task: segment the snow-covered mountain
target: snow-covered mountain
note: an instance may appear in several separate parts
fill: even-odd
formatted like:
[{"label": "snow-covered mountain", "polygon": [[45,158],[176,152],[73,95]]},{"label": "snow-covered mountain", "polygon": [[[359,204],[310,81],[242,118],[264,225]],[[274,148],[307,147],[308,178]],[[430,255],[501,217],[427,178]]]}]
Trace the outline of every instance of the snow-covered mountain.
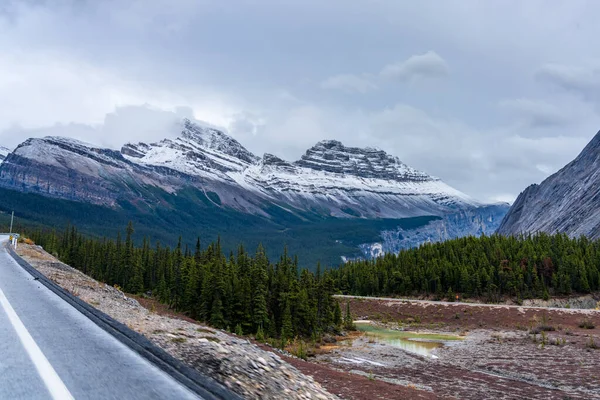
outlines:
[{"label": "snow-covered mountain", "polygon": [[[174,140],[166,139],[160,142],[151,144],[141,143],[124,145],[122,152],[127,160],[148,167],[163,167],[207,181],[218,182],[247,192],[251,198],[246,203],[246,209],[252,210],[248,203],[257,204],[256,199],[302,210],[310,210],[337,217],[400,218],[419,215],[438,215],[449,211],[479,205],[476,201],[447,185],[440,180],[405,165],[397,158],[375,149],[363,149],[346,147],[336,141],[323,141],[318,143],[296,162],[289,162],[267,153],[261,158],[255,156],[238,142],[216,129],[201,127],[185,119],[181,136]],[[239,199],[231,199],[226,190],[212,188],[226,204],[235,208]]]},{"label": "snow-covered mountain", "polygon": [[0,146],[0,163],[3,161],[10,152],[11,151],[7,148],[2,146]]},{"label": "snow-covered mountain", "polygon": [[600,131],[577,157],[577,158],[541,183],[532,185],[522,192],[512,206],[499,227],[498,233],[508,235],[513,234],[543,232],[551,233],[564,232],[571,236],[578,236],[583,235],[595,239],[600,238]]},{"label": "snow-covered mountain", "polygon": [[234,139],[217,129],[204,127],[185,119],[182,123],[179,137],[154,143],[125,144],[120,151],[101,148],[69,138],[53,137],[30,139],[18,146],[6,159],[0,168],[0,186],[18,190],[113,207],[122,199],[153,203],[151,187],[158,188],[173,194],[187,187],[200,188],[217,205],[256,215],[269,215],[268,209],[274,205],[291,213],[304,212],[333,217],[398,218],[426,215],[442,215],[482,205],[436,178],[403,164],[400,160],[381,150],[346,147],[338,141],[321,141],[311,148],[296,162],[288,162],[267,153],[260,159]]},{"label": "snow-covered mountain", "polygon": [[0,186],[7,188],[114,207],[120,199],[153,202],[152,196],[147,189],[155,187],[173,194],[187,187],[199,188],[216,204],[252,214],[268,216],[267,209],[274,205],[291,213],[304,212],[334,217],[401,218],[424,215],[441,215],[482,205],[436,178],[403,164],[398,158],[376,149],[346,147],[338,141],[321,141],[311,148],[298,161],[289,162],[269,154],[257,157],[232,138],[217,129],[204,127],[185,119],[181,125],[181,134],[175,139],[165,139],[156,143],[127,144],[119,151],[101,148],[69,138],[51,137],[28,139],[10,153],[0,168]]},{"label": "snow-covered mountain", "polygon": [[[488,227],[486,205],[478,202],[434,177],[403,164],[398,158],[377,149],[347,147],[337,141],[322,141],[310,148],[298,161],[287,161],[269,153],[259,158],[222,131],[183,119],[179,126],[179,136],[152,143],[128,143],[118,150],[104,148],[69,138],[52,136],[28,139],[7,155],[0,165],[0,191],[5,198],[6,206],[38,224],[52,225],[70,221],[86,226],[87,233],[106,234],[132,219],[144,234],[158,236],[167,243],[180,234],[198,235],[213,241],[221,234],[231,251],[241,242],[255,246],[262,242],[275,252],[286,246],[314,266],[319,260],[331,264],[339,262],[341,256],[355,257],[360,254],[359,244],[376,242],[381,235],[381,245],[364,245],[381,252],[394,251],[397,247],[434,239],[436,231],[440,239],[479,233],[484,225]],[[399,230],[399,226],[416,228],[425,225],[423,230]],[[45,197],[23,196],[23,193],[34,193]],[[63,200],[77,201],[78,205],[61,202]],[[442,218],[442,226],[437,220],[426,224],[437,217]]]},{"label": "snow-covered mountain", "polygon": [[81,201],[101,205],[114,206],[117,199],[144,185],[162,186],[165,190],[170,188],[170,177],[129,162],[119,151],[101,148],[74,139],[59,137],[29,138],[8,155],[0,167],[0,187],[26,192],[32,192],[58,198]]},{"label": "snow-covered mountain", "polygon": [[298,161],[290,163],[268,154],[263,157],[261,161],[244,171],[243,178],[245,183],[259,190],[264,195],[300,208],[316,207],[329,210],[331,215],[338,217],[357,216],[371,218],[399,218],[422,215],[439,215],[453,210],[479,205],[476,201],[447,185],[439,179],[416,170],[404,164],[396,157],[391,156],[381,150],[369,148],[364,149],[348,147],[337,141],[328,140],[320,142],[308,150]]}]

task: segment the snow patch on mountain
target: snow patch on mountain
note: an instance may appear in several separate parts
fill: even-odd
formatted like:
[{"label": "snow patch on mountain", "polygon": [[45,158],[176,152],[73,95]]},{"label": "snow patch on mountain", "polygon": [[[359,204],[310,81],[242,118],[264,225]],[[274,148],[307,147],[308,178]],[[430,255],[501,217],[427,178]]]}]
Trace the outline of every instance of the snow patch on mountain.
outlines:
[{"label": "snow patch on mountain", "polygon": [[162,166],[193,176],[198,176],[228,182],[236,182],[229,174],[243,171],[260,159],[246,149],[238,142],[217,129],[196,125],[187,119],[183,119],[181,135],[175,139],[165,139],[159,142],[150,144],[141,143],[135,144],[126,144],[121,150],[125,157],[132,162],[150,166]]},{"label": "snow patch on mountain", "polygon": [[436,178],[403,164],[397,157],[393,157],[380,150],[371,148],[364,149],[348,147],[337,141],[330,140],[319,142],[296,162],[288,162],[267,153],[261,161],[249,167],[242,175],[245,181],[269,197],[280,198],[293,204],[302,204],[310,201],[330,209],[332,215],[338,217],[359,216],[372,218],[387,217],[394,217],[398,218],[421,215],[440,215],[452,209],[479,206],[478,202]]},{"label": "snow patch on mountain", "polygon": [[7,148],[2,146],[0,146],[0,163],[3,161],[10,152],[11,151]]}]

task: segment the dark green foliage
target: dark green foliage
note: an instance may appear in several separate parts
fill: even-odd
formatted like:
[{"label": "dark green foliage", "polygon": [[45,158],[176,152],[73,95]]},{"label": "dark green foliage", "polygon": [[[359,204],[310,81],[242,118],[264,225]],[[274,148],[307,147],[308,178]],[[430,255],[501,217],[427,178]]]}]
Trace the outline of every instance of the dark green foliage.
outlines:
[{"label": "dark green foliage", "polygon": [[579,324],[579,327],[585,329],[594,329],[595,327],[595,323],[594,325],[593,321],[588,318],[584,318]]},{"label": "dark green foliage", "polygon": [[343,323],[344,329],[349,330],[357,330],[350,312],[350,305],[349,301],[346,305],[346,312],[345,314]]},{"label": "dark green foliage", "polygon": [[63,261],[91,276],[112,285],[118,285],[128,292],[137,293],[150,293],[162,302],[177,310],[222,329],[233,328],[237,335],[256,333],[257,340],[264,340],[265,336],[280,337],[282,345],[297,336],[309,337],[339,330],[339,318],[336,314],[336,303],[332,298],[334,287],[330,271],[316,275],[307,270],[298,271],[298,261],[289,257],[286,248],[276,264],[269,262],[264,249],[259,245],[254,257],[250,255],[240,246],[235,256],[232,252],[227,258],[223,253],[219,239],[202,250],[199,238],[193,252],[179,240],[174,250],[159,244],[152,248],[145,237],[140,248],[134,245],[134,228],[131,222],[127,227],[124,242],[119,232],[116,240],[98,239],[83,236],[73,227],[69,227],[60,235],[53,231],[34,230],[28,235],[50,253],[54,253]]},{"label": "dark green foliage", "polygon": [[342,211],[347,214],[356,217],[360,217],[361,215],[359,212],[349,207],[342,207],[341,210]]},{"label": "dark green foliage", "polygon": [[222,204],[220,198],[217,193],[211,192],[207,192],[206,195],[213,203],[220,206]]},{"label": "dark green foliage", "polygon": [[259,326],[259,327],[256,334],[255,333],[255,338],[256,340],[261,342],[265,340],[265,337],[264,333],[263,328]]},{"label": "dark green foliage", "polygon": [[337,288],[345,294],[372,296],[396,296],[431,295],[452,301],[457,293],[461,297],[478,297],[490,302],[499,302],[505,296],[519,299],[538,298],[548,299],[552,295],[567,295],[573,293],[587,293],[600,290],[600,241],[592,241],[584,237],[570,238],[563,234],[550,235],[539,234],[534,236],[513,237],[491,236],[461,238],[440,243],[423,245],[419,248],[401,251],[398,255],[388,254],[375,260],[350,262],[330,272]]},{"label": "dark green foliage", "polygon": [[239,336],[243,336],[243,334],[244,334],[242,329],[241,324],[238,323],[235,328],[235,334]]},{"label": "dark green foliage", "polygon": [[341,326],[343,322],[342,317],[341,306],[340,308],[339,302],[335,302],[334,315],[334,322],[337,326]]}]

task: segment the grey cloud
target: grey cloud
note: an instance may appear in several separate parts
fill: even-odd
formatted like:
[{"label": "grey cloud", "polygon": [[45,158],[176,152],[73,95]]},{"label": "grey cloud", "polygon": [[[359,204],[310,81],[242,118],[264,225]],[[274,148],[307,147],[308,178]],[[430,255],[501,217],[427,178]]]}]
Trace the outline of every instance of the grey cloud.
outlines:
[{"label": "grey cloud", "polygon": [[521,123],[530,128],[542,128],[556,126],[563,126],[568,124],[573,118],[569,110],[562,109],[556,106],[542,100],[522,99],[504,100],[499,103],[500,107],[508,111],[517,117]]},{"label": "grey cloud", "polygon": [[437,78],[448,75],[449,71],[446,61],[433,51],[429,51],[423,54],[416,54],[401,62],[385,65],[378,75],[366,74],[359,75],[351,74],[341,74],[329,77],[320,83],[321,88],[337,90],[347,93],[357,92],[363,94],[378,89],[377,81],[381,79],[409,82],[431,78]]},{"label": "grey cloud", "polygon": [[447,62],[434,51],[429,51],[423,54],[413,55],[404,61],[387,65],[381,70],[380,74],[383,78],[395,80],[408,81],[418,79],[443,77],[449,75],[449,68]]},{"label": "grey cloud", "polygon": [[[180,122],[182,118],[188,118],[195,119],[192,110],[188,107],[176,107],[174,111],[165,110],[146,104],[139,106],[128,106],[118,107],[112,112],[107,114],[102,122],[94,125],[78,123],[63,124],[59,123],[49,126],[29,129],[19,126],[12,126],[0,132],[2,142],[14,146],[30,137],[59,136],[71,137],[95,145],[118,149],[127,142],[152,142],[175,137],[180,133]],[[198,119],[198,123],[209,126],[214,126]]]},{"label": "grey cloud", "polygon": [[[584,136],[553,135],[549,137],[528,137],[528,129],[508,126],[487,130],[481,130],[458,121],[430,114],[424,111],[405,104],[399,104],[370,116],[370,130],[369,137],[386,141],[388,150],[401,157],[404,162],[438,176],[463,191],[483,200],[505,199],[513,197],[530,184],[539,182],[551,173],[558,170],[578,154],[594,132],[589,130]],[[484,188],[489,186],[498,187],[494,192]],[[481,176],[486,176],[487,183],[482,184]]]},{"label": "grey cloud", "polygon": [[377,89],[377,86],[373,82],[371,77],[367,76],[359,76],[351,74],[342,74],[333,76],[325,80],[321,83],[321,87],[327,89],[341,90],[341,91],[349,93],[355,92],[362,93]]},{"label": "grey cloud", "polygon": [[[489,2],[471,0],[406,2],[356,0],[302,1],[124,0],[3,0],[0,9],[0,143],[13,147],[29,135],[70,135],[102,145],[118,147],[127,141],[156,140],[172,134],[169,120],[186,114],[228,128],[231,134],[256,154],[270,152],[294,160],[318,140],[331,137],[356,146],[377,146],[481,199],[513,196],[570,160],[600,127],[599,98],[600,91],[599,64],[581,64],[572,60],[600,60],[600,49],[594,42],[600,31],[595,17],[600,11],[600,3],[573,1],[550,7],[542,0]],[[150,111],[125,107],[151,103]],[[181,104],[191,109],[176,111]]]},{"label": "grey cloud", "polygon": [[597,100],[600,99],[598,92],[600,89],[600,65],[579,66],[555,64],[546,64],[536,72],[536,76],[539,80],[548,82],[557,86],[565,90],[580,94],[587,99]]}]

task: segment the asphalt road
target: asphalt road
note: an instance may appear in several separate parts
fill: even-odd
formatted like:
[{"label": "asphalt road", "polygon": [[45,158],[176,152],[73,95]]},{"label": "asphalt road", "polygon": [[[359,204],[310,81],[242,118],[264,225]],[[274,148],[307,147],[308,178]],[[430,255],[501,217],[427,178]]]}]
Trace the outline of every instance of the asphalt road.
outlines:
[{"label": "asphalt road", "polygon": [[8,236],[0,236],[0,399],[52,399],[56,400],[83,399],[193,399],[200,398],[172,378],[100,328],[86,317],[37,281],[17,264],[4,248]]}]

